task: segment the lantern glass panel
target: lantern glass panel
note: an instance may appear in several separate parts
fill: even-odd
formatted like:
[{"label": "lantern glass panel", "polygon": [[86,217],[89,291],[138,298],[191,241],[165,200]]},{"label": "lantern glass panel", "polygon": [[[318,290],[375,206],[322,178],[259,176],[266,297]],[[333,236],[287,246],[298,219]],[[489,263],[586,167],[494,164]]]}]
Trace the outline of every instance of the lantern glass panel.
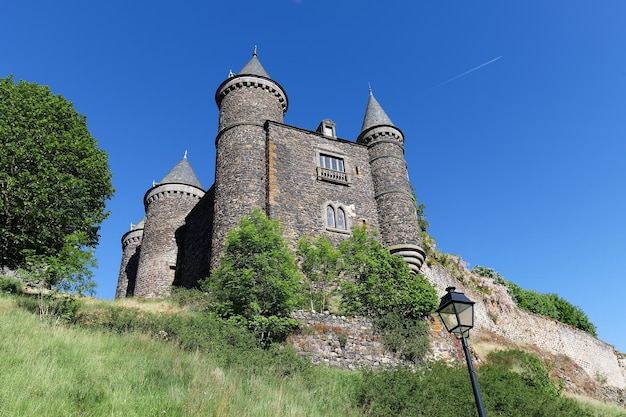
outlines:
[{"label": "lantern glass panel", "polygon": [[451,332],[458,327],[459,324],[455,309],[453,304],[449,304],[449,305],[440,310],[439,314],[448,332]]},{"label": "lantern glass panel", "polygon": [[461,326],[468,329],[473,327],[473,306],[469,304],[464,304],[456,303],[458,316],[459,321]]}]

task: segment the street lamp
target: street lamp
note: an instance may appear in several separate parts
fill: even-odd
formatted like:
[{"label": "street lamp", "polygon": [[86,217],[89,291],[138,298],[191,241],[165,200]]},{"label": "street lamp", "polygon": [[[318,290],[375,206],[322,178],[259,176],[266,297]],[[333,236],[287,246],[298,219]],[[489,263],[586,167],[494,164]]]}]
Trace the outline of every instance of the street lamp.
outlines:
[{"label": "street lamp", "polygon": [[463,293],[455,292],[455,286],[446,288],[447,293],[442,297],[437,312],[444,324],[448,332],[453,333],[459,339],[461,339],[471,381],[474,395],[479,417],[486,417],[482,399],[473,367],[466,338],[469,337],[469,331],[474,325],[474,320],[473,307],[475,303],[466,297]]}]

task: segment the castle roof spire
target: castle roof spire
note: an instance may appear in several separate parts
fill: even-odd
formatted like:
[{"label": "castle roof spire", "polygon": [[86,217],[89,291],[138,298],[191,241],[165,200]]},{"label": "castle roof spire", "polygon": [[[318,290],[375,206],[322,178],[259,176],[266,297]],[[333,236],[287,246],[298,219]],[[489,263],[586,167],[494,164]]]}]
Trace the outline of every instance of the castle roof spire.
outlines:
[{"label": "castle roof spire", "polygon": [[187,152],[186,150],[183,158],[162,180],[159,184],[174,183],[189,185],[194,186],[198,188],[203,189],[201,184],[189,162],[187,158]]},{"label": "castle roof spire", "polygon": [[374,96],[372,90],[371,85],[369,85],[369,96],[366,110],[362,126],[361,132],[362,132],[371,127],[379,125],[386,125],[395,126],[389,117],[378,102]]},{"label": "castle roof spire", "polygon": [[250,60],[239,73],[238,75],[255,75],[264,77],[271,78],[265,70],[258,59],[257,46],[254,46],[253,55]]}]

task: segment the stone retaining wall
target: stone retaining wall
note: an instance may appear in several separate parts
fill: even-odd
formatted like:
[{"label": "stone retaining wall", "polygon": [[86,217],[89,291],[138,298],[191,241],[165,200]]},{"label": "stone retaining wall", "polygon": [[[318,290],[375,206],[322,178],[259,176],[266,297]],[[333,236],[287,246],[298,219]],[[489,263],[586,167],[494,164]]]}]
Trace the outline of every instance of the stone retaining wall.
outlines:
[{"label": "stone retaining wall", "polygon": [[[299,332],[291,336],[289,341],[294,347],[297,353],[310,359],[312,363],[323,364],[344,369],[367,368],[371,369],[395,367],[399,365],[406,366],[413,366],[412,362],[403,361],[398,355],[386,349],[382,342],[374,331],[372,322],[362,317],[353,317],[337,316],[327,313],[319,313],[307,311],[295,311],[291,316],[305,324]],[[460,343],[449,335],[434,319],[431,323],[431,341],[432,351],[425,360],[464,360]]]}]

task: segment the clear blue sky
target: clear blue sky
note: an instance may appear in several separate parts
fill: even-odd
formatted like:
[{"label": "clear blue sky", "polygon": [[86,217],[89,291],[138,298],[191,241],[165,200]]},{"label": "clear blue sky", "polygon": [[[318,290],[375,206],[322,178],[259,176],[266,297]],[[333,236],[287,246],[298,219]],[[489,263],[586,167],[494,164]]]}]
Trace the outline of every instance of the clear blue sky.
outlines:
[{"label": "clear blue sky", "polygon": [[286,0],[211,2],[115,1],[6,1],[0,13],[0,74],[48,85],[74,103],[76,109],[87,116],[90,130],[109,155],[116,195],[108,204],[111,215],[101,229],[101,242],[96,253],[100,267],[96,274],[99,298],[113,298],[121,256],[120,236],[144,216],[142,197],[154,180],[159,181],[188,151],[189,159],[205,188],[213,184],[214,146],[218,114],[213,93],[231,69],[237,73],[249,59],[254,45],[258,45],[260,60],[272,78],[284,87],[291,101],[285,123],[313,130],[324,117],[335,120],[339,137],[355,140],[361,125],[371,82],[374,94],[395,124],[404,131],[410,176],[420,202],[425,202],[431,232],[443,252],[461,255],[471,266],[487,265],[524,288],[558,294],[586,311],[602,339],[626,352],[623,305],[625,285],[626,187],[626,3],[621,0],[590,1],[395,1]]}]

